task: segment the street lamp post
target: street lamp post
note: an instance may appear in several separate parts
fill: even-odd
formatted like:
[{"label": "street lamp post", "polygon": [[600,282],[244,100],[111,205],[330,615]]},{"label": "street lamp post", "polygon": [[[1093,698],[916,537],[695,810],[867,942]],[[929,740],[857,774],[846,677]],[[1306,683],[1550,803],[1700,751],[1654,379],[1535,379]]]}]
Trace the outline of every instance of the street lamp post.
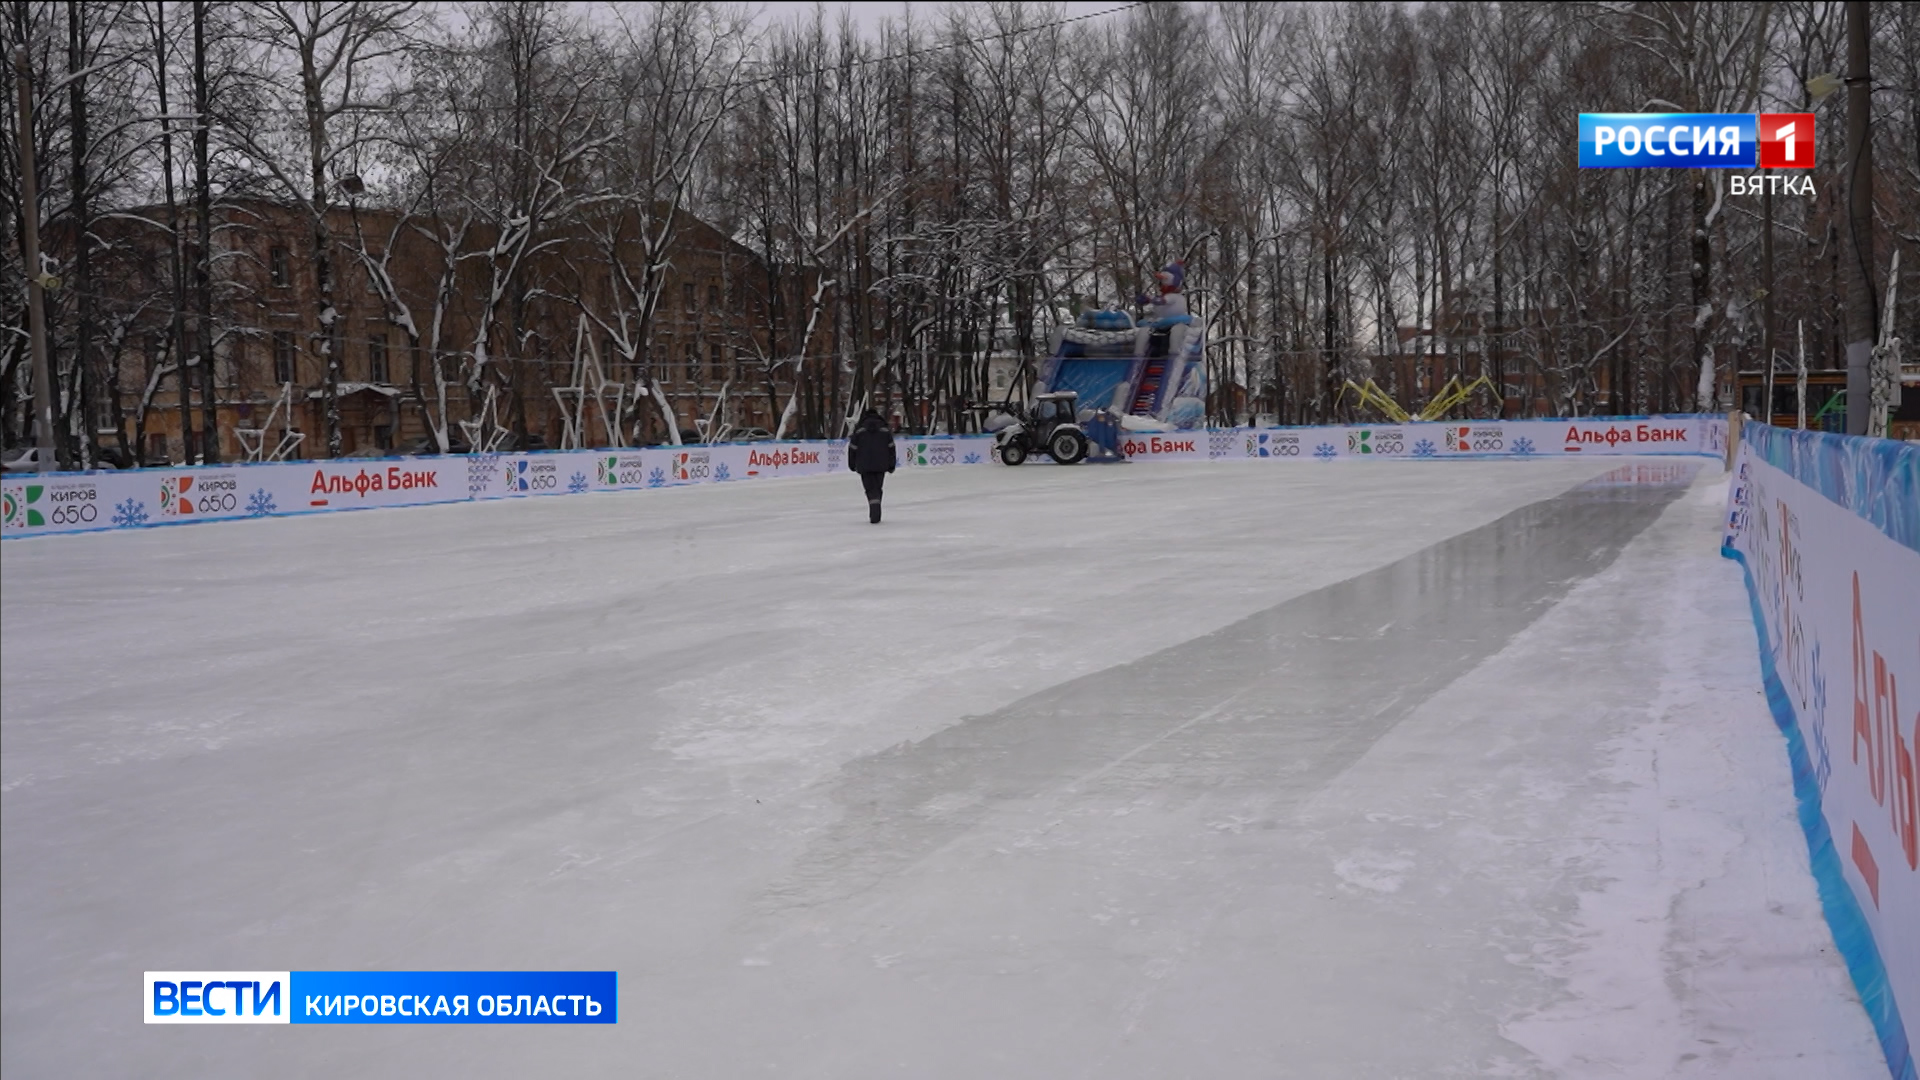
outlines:
[{"label": "street lamp post", "polygon": [[1866,435],[1869,425],[1871,364],[1876,335],[1874,286],[1870,267],[1873,256],[1872,177],[1873,169],[1869,112],[1871,99],[1869,5],[1863,0],[1850,0],[1846,5],[1848,51],[1847,96],[1848,152],[1846,168],[1847,212],[1846,245],[1846,361],[1847,367],[1846,430],[1849,435]]}]

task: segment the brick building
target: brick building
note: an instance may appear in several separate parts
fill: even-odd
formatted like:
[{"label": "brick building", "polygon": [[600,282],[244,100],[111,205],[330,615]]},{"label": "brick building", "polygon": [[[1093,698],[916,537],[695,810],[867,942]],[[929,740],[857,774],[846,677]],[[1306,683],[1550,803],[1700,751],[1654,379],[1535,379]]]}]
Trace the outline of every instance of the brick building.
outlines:
[{"label": "brick building", "polygon": [[[335,389],[343,454],[432,452],[434,421],[443,416],[452,448],[465,449],[473,436],[504,447],[559,448],[567,434],[564,399],[595,398],[616,421],[619,446],[670,441],[662,400],[683,437],[773,429],[792,388],[792,365],[767,362],[799,352],[814,275],[774,268],[702,220],[681,213],[649,332],[642,336],[632,291],[621,282],[640,278],[639,221],[605,218],[537,237],[517,265],[490,255],[496,239],[487,228],[341,206],[329,213],[335,283],[331,348],[340,356]],[[218,207],[212,232],[215,410],[220,459],[327,456],[327,372],[311,220],[302,207],[255,200]],[[105,416],[118,418],[130,455],[146,463],[180,462],[204,428],[200,377],[194,367],[190,415],[182,418],[174,357],[199,353],[191,289],[177,304],[186,313],[175,327],[172,258],[152,211],[102,220],[95,273],[110,359]],[[596,404],[589,404],[578,441],[589,446],[610,443]],[[605,386],[596,387],[580,362],[595,350]],[[483,322],[488,364],[475,369]],[[187,280],[198,251],[186,250]]]}]

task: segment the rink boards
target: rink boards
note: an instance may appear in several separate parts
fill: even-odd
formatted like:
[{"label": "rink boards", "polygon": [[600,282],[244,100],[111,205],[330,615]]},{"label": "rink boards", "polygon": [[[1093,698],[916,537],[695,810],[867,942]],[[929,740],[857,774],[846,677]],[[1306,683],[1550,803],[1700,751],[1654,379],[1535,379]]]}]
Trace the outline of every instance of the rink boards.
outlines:
[{"label": "rink boards", "polygon": [[[214,521],[518,497],[583,494],[833,473],[846,469],[843,443],[816,441],[272,463],[141,470],[9,475],[0,486],[0,536],[8,539]],[[1329,462],[1341,460],[1564,457],[1576,455],[1724,454],[1727,420],[1716,416],[1663,417],[1244,429],[1128,433],[1124,446],[1128,459],[1150,461],[1270,461]],[[899,437],[897,444],[902,469],[994,464],[992,436]]]},{"label": "rink boards", "polygon": [[1729,501],[1723,552],[1745,568],[1769,706],[1788,743],[1800,816],[1827,919],[1897,1080],[1913,1080],[1920,1015],[1920,448],[1891,440],[1858,438],[1750,424],[1743,429]]}]

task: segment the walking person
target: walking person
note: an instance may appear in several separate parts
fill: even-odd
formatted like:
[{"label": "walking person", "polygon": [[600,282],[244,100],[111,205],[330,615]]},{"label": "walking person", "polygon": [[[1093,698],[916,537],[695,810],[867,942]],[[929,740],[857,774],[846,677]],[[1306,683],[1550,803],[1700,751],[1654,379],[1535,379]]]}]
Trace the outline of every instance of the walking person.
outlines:
[{"label": "walking person", "polygon": [[878,411],[870,408],[865,411],[848,443],[847,458],[849,468],[859,474],[868,502],[870,523],[879,523],[881,519],[881,501],[885,475],[894,471],[897,464],[897,453],[892,433]]}]

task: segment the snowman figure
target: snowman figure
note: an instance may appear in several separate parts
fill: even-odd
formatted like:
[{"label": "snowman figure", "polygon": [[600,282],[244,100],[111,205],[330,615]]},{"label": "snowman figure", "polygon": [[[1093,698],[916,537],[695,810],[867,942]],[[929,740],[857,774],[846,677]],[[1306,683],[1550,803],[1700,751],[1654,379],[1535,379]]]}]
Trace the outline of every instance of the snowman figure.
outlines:
[{"label": "snowman figure", "polygon": [[1189,312],[1182,290],[1185,272],[1182,260],[1174,260],[1155,274],[1158,297],[1149,297],[1143,294],[1135,299],[1147,309],[1147,325],[1162,326],[1188,321]]}]

